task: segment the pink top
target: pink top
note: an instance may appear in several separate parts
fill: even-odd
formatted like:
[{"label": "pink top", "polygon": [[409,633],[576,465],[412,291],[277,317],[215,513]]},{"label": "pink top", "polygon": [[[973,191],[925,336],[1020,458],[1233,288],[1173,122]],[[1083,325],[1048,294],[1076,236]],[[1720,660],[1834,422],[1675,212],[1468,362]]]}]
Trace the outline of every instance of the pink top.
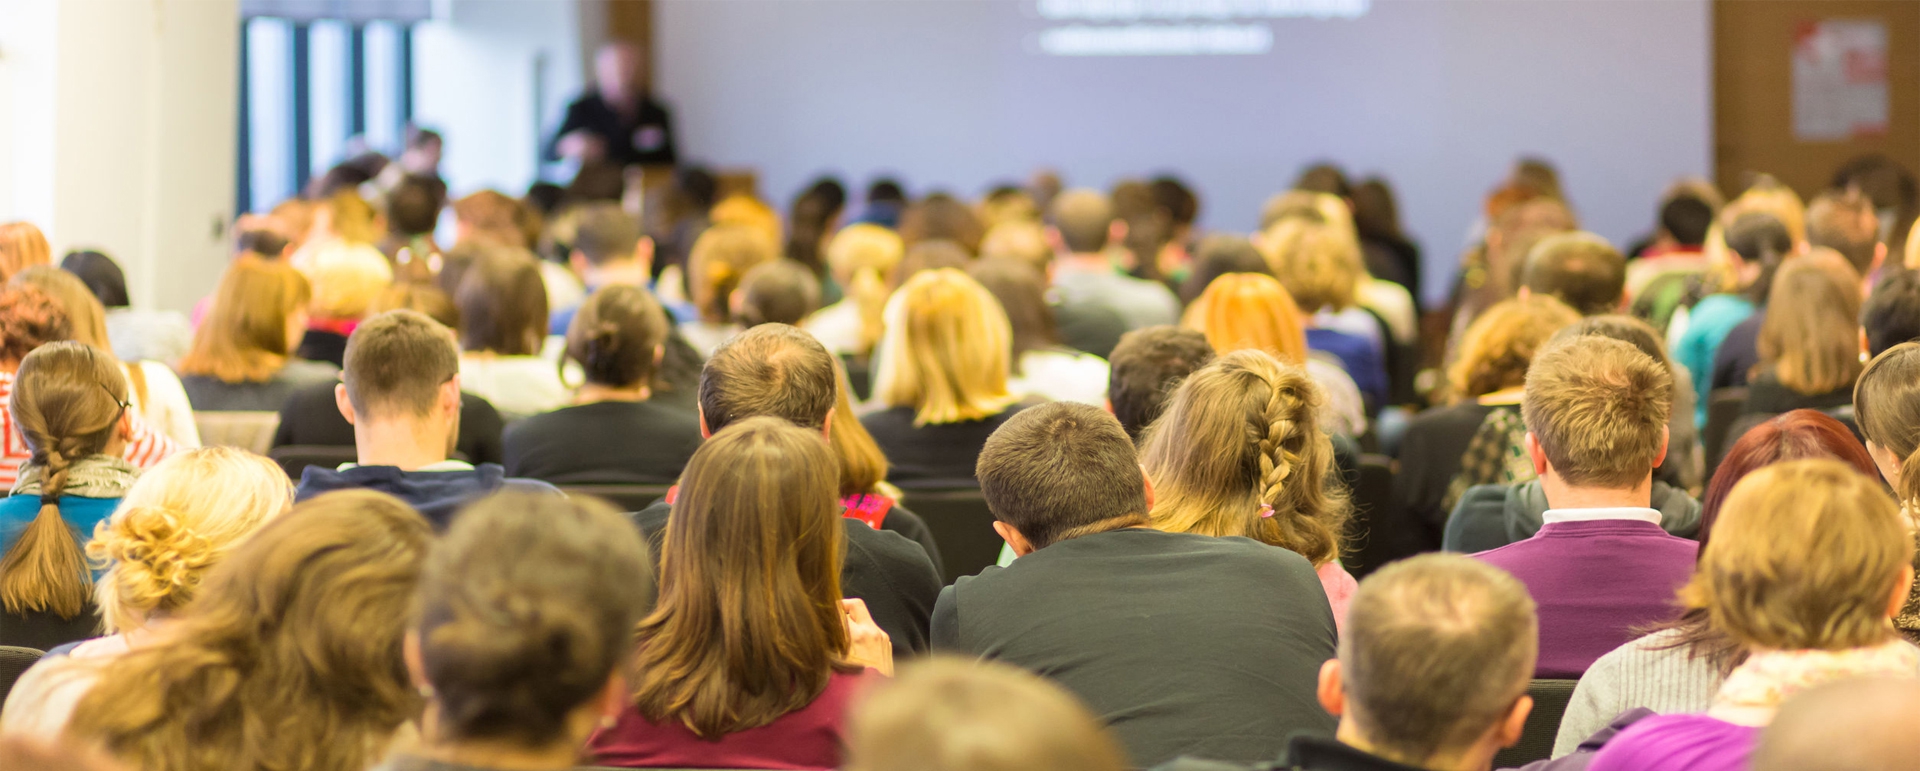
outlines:
[{"label": "pink top", "polygon": [[596,731],[587,744],[598,765],[632,768],[835,769],[842,765],[846,713],[857,694],[872,679],[866,671],[855,675],[835,671],[822,694],[801,710],[786,714],[767,725],[709,739],[699,737],[678,720],[661,725],[650,722],[631,705],[622,711],[613,727]]},{"label": "pink top", "polygon": [[1343,634],[1345,619],[1350,602],[1358,587],[1357,582],[1337,560],[1331,560],[1315,569],[1331,606],[1337,632]]}]

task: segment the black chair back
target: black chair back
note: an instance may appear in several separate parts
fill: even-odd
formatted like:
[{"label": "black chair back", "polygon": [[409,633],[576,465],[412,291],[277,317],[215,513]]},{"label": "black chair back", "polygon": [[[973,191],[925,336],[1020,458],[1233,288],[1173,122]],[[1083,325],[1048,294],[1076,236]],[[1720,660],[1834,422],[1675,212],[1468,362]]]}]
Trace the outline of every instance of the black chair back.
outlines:
[{"label": "black chair back", "polygon": [[665,497],[671,486],[665,485],[614,484],[566,484],[559,486],[568,496],[581,495],[596,497],[603,499],[625,512],[637,512]]},{"label": "black chair back", "polygon": [[1743,387],[1714,389],[1709,395],[1707,409],[1707,420],[1701,431],[1702,450],[1706,465],[1704,479],[1711,478],[1725,449],[1739,436],[1730,433],[1733,425],[1740,417],[1746,400],[1747,389]]},{"label": "black chair back", "polygon": [[357,461],[356,448],[351,446],[295,445],[286,445],[269,450],[268,457],[277,462],[293,481],[298,483],[307,466],[318,466],[328,469],[336,468],[340,465]]},{"label": "black chair back", "polygon": [[1342,566],[1358,580],[1392,560],[1405,556],[1384,533],[1376,534],[1376,526],[1391,526],[1398,520],[1391,514],[1394,505],[1392,459],[1384,455],[1368,454],[1360,456],[1358,468],[1350,485],[1353,513],[1349,528],[1350,540],[1342,554]]},{"label": "black chair back", "polygon": [[1004,542],[993,528],[994,519],[979,488],[908,491],[902,503],[910,508],[924,520],[941,553],[940,561],[944,569],[943,581],[950,584],[959,577],[976,574],[986,567],[996,564]]},{"label": "black chair back", "polygon": [[1533,707],[1525,723],[1520,740],[1514,746],[1501,750],[1495,757],[1493,767],[1497,769],[1515,768],[1550,758],[1560,725],[1578,681],[1564,680],[1535,679],[1528,686],[1528,694],[1533,700]]},{"label": "black chair back", "polygon": [[11,689],[23,673],[43,656],[42,651],[31,648],[8,646],[0,646],[0,703],[4,703]]}]

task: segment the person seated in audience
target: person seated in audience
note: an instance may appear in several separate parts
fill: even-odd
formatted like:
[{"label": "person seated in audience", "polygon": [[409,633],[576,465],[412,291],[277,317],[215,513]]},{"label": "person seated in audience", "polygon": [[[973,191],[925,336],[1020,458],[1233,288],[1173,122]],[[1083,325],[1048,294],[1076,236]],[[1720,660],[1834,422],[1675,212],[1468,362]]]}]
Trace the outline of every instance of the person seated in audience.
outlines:
[{"label": "person seated in audience", "polygon": [[[1552,754],[1566,756],[1624,711],[1641,706],[1661,714],[1704,712],[1727,674],[1745,658],[1746,651],[1733,641],[1707,609],[1690,609],[1660,629],[1600,656],[1582,676],[1563,717]],[[1870,478],[1877,472],[1867,451],[1847,427],[1828,415],[1812,410],[1797,410],[1756,425],[1733,444],[1710,482],[1702,508],[1698,540],[1705,551],[1723,505],[1735,485],[1753,471],[1782,461],[1815,458],[1840,459]]]},{"label": "person seated in audience", "polygon": [[1812,687],[1853,677],[1912,678],[1920,667],[1920,651],[1897,636],[1887,621],[1904,603],[1913,580],[1914,541],[1894,501],[1872,480],[1837,460],[1793,460],[1762,468],[1742,480],[1729,495],[1711,548],[1702,553],[1699,571],[1679,595],[1685,608],[1706,608],[1750,655],[1726,677],[1705,714],[1654,715],[1638,720],[1607,741],[1591,758],[1591,771],[1745,770],[1759,731],[1770,722],[1784,700]]},{"label": "person seated in audience", "polygon": [[442,258],[442,251],[433,236],[441,211],[446,207],[447,193],[445,183],[430,175],[402,172],[400,163],[394,163],[382,171],[381,178],[391,178],[393,182],[383,201],[387,233],[374,245],[386,256],[393,267],[395,282],[428,281],[438,270],[437,264]]},{"label": "person seated in audience", "polygon": [[400,501],[371,491],[335,493],[301,504],[248,537],[208,574],[195,602],[170,623],[165,640],[131,650],[106,665],[74,709],[65,735],[97,745],[142,771],[281,768],[338,771],[366,769],[383,756],[398,730],[417,714],[419,693],[407,680],[402,650],[408,607],[433,535],[426,521]]},{"label": "person seated in audience", "polygon": [[[177,375],[164,364],[154,361],[123,362],[121,368],[129,382],[134,414],[142,424],[136,429],[158,431],[180,448],[198,447],[200,442],[190,403]],[[49,266],[34,266],[16,274],[9,283],[38,289],[61,306],[69,321],[72,340],[109,352],[113,350],[107,332],[105,311],[100,302],[78,277],[62,269]]]},{"label": "person seated in audience", "polygon": [[1135,446],[1113,417],[1095,407],[1056,401],[1014,415],[990,438],[979,460],[981,486],[998,531],[1020,557],[1007,567],[989,567],[942,590],[932,623],[935,648],[999,660],[1048,678],[1081,697],[1122,742],[1136,767],[1152,766],[1182,755],[1246,762],[1275,756],[1293,731],[1332,732],[1333,722],[1314,700],[1315,671],[1334,653],[1334,617],[1309,561],[1295,553],[1243,539],[1161,531],[1152,527],[1153,489],[1138,465]]},{"label": "person seated in audience", "polygon": [[888,479],[896,485],[926,487],[965,487],[975,484],[974,462],[988,436],[1020,408],[1007,386],[1012,335],[1006,313],[988,290],[959,269],[942,268],[915,275],[894,294],[887,307],[887,329],[878,353],[874,399],[887,408],[867,415],[861,420],[892,464]]},{"label": "person seated in audience", "polygon": [[527,418],[509,427],[504,437],[506,473],[510,476],[538,479],[556,484],[669,484],[676,480],[701,440],[697,414],[653,401],[651,388],[670,323],[664,310],[645,288],[617,283],[597,290],[573,318],[566,340],[566,360],[577,363],[586,377],[571,406]]},{"label": "person seated in audience", "polygon": [[947,656],[903,666],[899,676],[873,690],[855,709],[848,726],[847,771],[1120,771],[1128,765],[1120,748],[1087,707],[1057,685],[1015,667],[988,661],[965,661]]},{"label": "person seated in audience", "polygon": [[1283,364],[1262,351],[1232,351],[1183,380],[1167,404],[1164,415],[1144,432],[1141,464],[1156,493],[1150,512],[1154,527],[1171,532],[1246,537],[1299,554],[1313,563],[1338,625],[1342,623],[1356,583],[1338,561],[1351,506],[1344,485],[1337,481],[1333,445],[1318,425],[1322,395],[1301,369]]},{"label": "person seated in audience", "polygon": [[1131,437],[1137,441],[1143,431],[1161,416],[1176,389],[1185,378],[1214,360],[1215,354],[1204,336],[1196,331],[1167,326],[1142,328],[1123,336],[1113,352],[1105,405]]},{"label": "person seated in audience", "polygon": [[1880,279],[1874,286],[1861,311],[1861,349],[1870,359],[1898,344],[1920,338],[1920,271],[1897,270]]},{"label": "person seated in audience", "polygon": [[299,359],[294,353],[306,331],[312,292],[308,279],[286,263],[243,256],[229,264],[215,293],[206,318],[196,330],[191,350],[175,365],[194,411],[274,411],[280,409],[293,393],[309,385],[336,381],[339,370],[332,364]]},{"label": "person seated in audience", "polygon": [[1885,679],[1853,678],[1816,687],[1787,699],[1768,726],[1761,733],[1750,759],[1752,771],[1897,771],[1910,765],[1913,758],[1920,755],[1920,733],[1911,729],[1920,718],[1920,680],[1905,677]]},{"label": "person seated in audience", "polygon": [[730,301],[733,307],[733,314],[743,329],[767,323],[799,325],[820,307],[822,287],[818,277],[803,264],[791,259],[783,258],[755,266],[742,278]]},{"label": "person seated in audience", "polygon": [[51,248],[43,232],[31,222],[23,221],[0,223],[0,281],[10,280],[13,275],[29,267],[50,264],[52,260]]},{"label": "person seated in audience", "polygon": [[1458,357],[1448,369],[1445,389],[1452,403],[1418,414],[1409,423],[1398,449],[1398,470],[1393,479],[1394,510],[1404,519],[1400,527],[1374,527],[1372,537],[1392,542],[1377,544],[1398,557],[1441,548],[1447,519],[1465,493],[1476,484],[1508,485],[1536,478],[1531,464],[1525,460],[1524,437],[1526,430],[1519,408],[1529,368],[1535,354],[1556,332],[1581,320],[1576,312],[1551,296],[1507,300],[1487,310],[1457,341]]},{"label": "person seated in audience", "polygon": [[302,359],[326,362],[340,367],[347,337],[392,282],[392,268],[382,255],[363,245],[335,242],[314,248],[303,271],[311,283],[313,294],[307,331],[294,355]]},{"label": "person seated in audience", "polygon": [[869,223],[856,223],[840,230],[826,243],[825,256],[829,274],[846,295],[816,312],[801,326],[816,337],[833,353],[863,359],[870,356],[884,329],[883,317],[891,275],[901,262],[905,249],[898,235],[889,229]]},{"label": "person seated in audience", "polygon": [[[1807,234],[1809,246],[1814,250],[1828,249],[1834,252],[1852,268],[1860,285],[1859,294],[1865,296],[1870,292],[1875,276],[1886,257],[1886,246],[1880,242],[1878,220],[1871,203],[1856,193],[1846,194],[1827,192],[1815,198],[1807,210]],[[1758,343],[1767,314],[1765,305],[1728,332],[1715,353],[1713,361],[1714,388],[1745,386],[1762,361]]]},{"label": "person seated in audience", "polygon": [[1357,286],[1366,278],[1356,242],[1338,231],[1335,226],[1289,216],[1262,234],[1262,242],[1274,274],[1300,308],[1308,348],[1334,356],[1375,412],[1389,400],[1384,355],[1387,336],[1380,321],[1354,304]]},{"label": "person seated in audience", "polygon": [[1579,224],[1573,212],[1557,193],[1547,193],[1530,183],[1509,183],[1488,197],[1485,233],[1481,243],[1463,257],[1449,303],[1452,313],[1445,346],[1433,346],[1446,352],[1446,360],[1458,360],[1457,352],[1471,326],[1494,307],[1517,294],[1518,273],[1532,247],[1550,235],[1578,230]]},{"label": "person seated in audience", "polygon": [[639,624],[631,696],[614,723],[593,735],[590,747],[598,764],[643,768],[701,767],[831,769],[840,768],[846,712],[871,670],[891,675],[893,646],[860,600],[842,600],[839,569],[843,541],[837,502],[838,472],[833,455],[817,433],[775,417],[753,417],[735,422],[713,435],[690,460],[664,541],[658,606]]},{"label": "person seated in audience", "polygon": [[85,549],[90,561],[107,566],[92,589],[106,636],[54,648],[13,685],[0,716],[0,733],[52,738],[60,734],[75,704],[93,684],[100,668],[130,650],[164,639],[162,632],[196,595],[208,572],[264,523],[284,513],[292,504],[293,488],[281,467],[266,458],[229,447],[208,447],[184,452],[141,474]]},{"label": "person seated in audience", "polygon": [[353,425],[357,462],[336,470],[308,466],[299,483],[298,498],[303,501],[333,490],[363,488],[389,493],[412,505],[438,527],[445,527],[461,503],[503,487],[550,493],[558,493],[543,481],[509,478],[500,465],[471,463],[448,459],[456,444],[462,402],[460,360],[449,330],[418,312],[400,310],[380,314],[359,325],[349,340],[342,383],[335,387],[336,408]]},{"label": "person seated in audience", "polygon": [[[1920,425],[1920,341],[1896,344],[1873,358],[1862,372],[1855,387],[1853,405],[1859,432],[1866,440],[1866,448],[1881,476],[1891,488],[1903,511],[1910,520],[1920,511],[1920,473],[1907,473],[1909,464],[1920,468],[1920,436],[1915,435],[1913,426]],[[1916,589],[1896,618],[1895,625],[1908,639],[1920,644],[1920,589]]]},{"label": "person seated in audience", "polygon": [[1738,383],[1715,381],[1714,362],[1719,348],[1732,329],[1759,311],[1759,307],[1770,295],[1770,288],[1781,263],[1798,250],[1798,242],[1787,225],[1774,214],[1730,205],[1722,214],[1723,225],[1715,231],[1719,264],[1703,278],[1709,290],[1720,290],[1697,301],[1682,318],[1675,318],[1668,332],[1673,358],[1687,368],[1696,386],[1696,421],[1704,426],[1711,389],[1732,386]]},{"label": "person seated in audience", "polygon": [[1682,276],[1701,274],[1710,267],[1703,248],[1723,198],[1711,181],[1698,178],[1681,178],[1669,186],[1659,205],[1655,233],[1629,249],[1625,288],[1627,295],[1638,303],[1643,291],[1657,279],[1666,274]]},{"label": "person seated in audience", "polygon": [[[756,416],[774,416],[833,438],[837,392],[833,357],[815,339],[790,325],[763,325],[742,333],[716,350],[699,375],[699,410],[703,435],[709,436],[737,421]],[[902,658],[927,650],[927,626],[942,582],[927,551],[902,534],[872,528],[852,512],[843,517],[846,550],[840,568],[840,587],[847,597],[864,600]],[[657,559],[680,488],[675,488],[668,497],[634,514],[633,519],[653,545]]]},{"label": "person seated in audience", "polygon": [[901,504],[903,493],[895,486],[885,481],[888,468],[887,459],[854,412],[850,385],[844,366],[835,359],[835,404],[828,417],[827,438],[840,468],[840,501],[846,517],[860,520],[875,530],[889,530],[917,543],[922,547],[937,574],[945,575],[942,557],[932,534],[924,520]]},{"label": "person seated in audience", "polygon": [[898,230],[908,248],[922,242],[940,240],[953,242],[971,255],[978,254],[985,228],[972,208],[950,193],[935,191],[906,206],[901,215]]},{"label": "person seated in audience", "polygon": [[1325,428],[1334,433],[1355,438],[1367,432],[1366,403],[1357,386],[1333,356],[1310,352],[1303,326],[1304,317],[1283,284],[1269,275],[1245,273],[1219,276],[1186,311],[1180,326],[1202,332],[1213,349],[1221,354],[1242,349],[1261,350],[1288,364],[1302,367],[1324,392]]},{"label": "person seated in audience", "polygon": [[1760,363],[1753,374],[1741,412],[1745,415],[1772,415],[1802,408],[1835,409],[1849,405],[1855,381],[1862,368],[1858,340],[1860,311],[1859,278],[1848,264],[1831,254],[1816,253],[1788,260],[1775,276],[1759,340]]},{"label": "person seated in audience", "polygon": [[1179,296],[1183,306],[1190,305],[1200,297],[1216,278],[1233,273],[1271,274],[1271,270],[1265,258],[1247,238],[1232,234],[1212,234],[1203,239],[1196,249],[1190,273],[1179,289]]},{"label": "person seated in audience", "polygon": [[1631,639],[1633,630],[1668,619],[1672,592],[1686,582],[1699,547],[1695,542],[1668,534],[1663,512],[1650,507],[1653,471],[1667,451],[1672,382],[1666,368],[1627,342],[1596,336],[1583,336],[1548,345],[1529,368],[1521,410],[1526,427],[1525,449],[1549,504],[1537,534],[1474,556],[1509,572],[1526,585],[1538,606],[1541,642],[1537,678],[1577,679],[1597,657]]},{"label": "person seated in audience", "polygon": [[1624,310],[1625,261],[1618,251],[1602,237],[1588,232],[1573,232],[1550,235],[1535,245],[1523,264],[1519,287],[1520,293],[1548,295],[1560,300],[1584,316],[1618,313]]},{"label": "person seated in audience", "polygon": [[[1542,480],[1537,479],[1509,484],[1476,485],[1466,490],[1449,516],[1441,548],[1454,552],[1478,552],[1493,549],[1537,534],[1550,507]],[[1661,527],[1682,538],[1695,536],[1701,521],[1701,505],[1687,491],[1698,484],[1699,467],[1697,434],[1692,427],[1690,412],[1683,420],[1673,417],[1680,412],[1677,386],[1675,406],[1668,412],[1668,450],[1656,468],[1649,504],[1662,513]],[[1660,364],[1670,374],[1685,372],[1667,359],[1654,331],[1643,322],[1628,316],[1594,316],[1562,329],[1549,340],[1549,346],[1587,337],[1614,339],[1628,343]]]},{"label": "person seated in audience", "polygon": [[116,360],[109,353],[70,341],[42,345],[21,359],[11,384],[6,411],[10,418],[7,443],[23,442],[28,461],[20,467],[10,496],[0,501],[0,622],[0,644],[41,650],[94,636],[91,577],[83,558],[84,545],[131,487],[140,470],[122,458],[132,433],[127,384]]},{"label": "person seated in audience", "polygon": [[460,276],[454,298],[459,313],[461,348],[459,368],[466,389],[491,403],[509,421],[556,409],[573,398],[553,360],[541,355],[548,316],[546,295],[536,258],[524,250],[495,248],[483,252]]},{"label": "person seated in audience", "polygon": [[1128,329],[1175,323],[1179,314],[1179,304],[1171,292],[1158,282],[1130,277],[1118,271],[1108,253],[1109,245],[1124,239],[1127,225],[1115,216],[1113,205],[1106,195],[1090,189],[1073,189],[1060,194],[1051,202],[1048,233],[1056,254],[1053,261],[1052,280],[1064,307],[1100,306],[1120,315]]},{"label": "person seated in audience", "polygon": [[1386,334],[1382,326],[1401,344],[1412,344],[1417,333],[1417,307],[1407,289],[1396,283],[1372,277],[1359,257],[1360,245],[1350,203],[1345,195],[1296,189],[1272,198],[1262,211],[1262,232],[1255,245],[1263,250],[1277,277],[1282,274],[1275,250],[1285,243],[1283,235],[1290,223],[1301,222],[1329,228],[1339,245],[1336,253],[1353,254],[1353,259],[1344,270],[1351,270],[1356,281],[1353,293],[1353,307],[1334,313],[1321,315],[1317,323],[1370,339],[1381,338],[1379,345],[1384,352]]},{"label": "person seated in audience", "polygon": [[[1014,259],[1025,263],[1044,274],[1049,269],[1054,257],[1054,251],[1048,240],[1047,231],[1037,212],[1030,218],[1024,217],[1003,221],[991,226],[982,240],[979,259]],[[1019,193],[1031,206],[1033,200],[1023,192]]]},{"label": "person seated in audience", "polygon": [[737,333],[741,327],[733,317],[731,298],[748,271],[759,265],[778,260],[777,238],[770,238],[763,229],[740,224],[725,225],[716,223],[696,240],[690,253],[687,280],[691,302],[699,317],[679,324],[683,336],[703,355],[709,355],[723,342]]},{"label": "person seated in audience", "polygon": [[133,308],[122,270],[109,256],[99,251],[80,250],[70,252],[63,258],[60,267],[80,279],[104,307],[106,332],[116,356],[127,362],[174,362],[190,349],[193,330],[185,315],[176,311],[138,310]]},{"label": "person seated in audience", "polygon": [[644,543],[618,513],[596,501],[502,493],[472,503],[432,549],[421,572],[406,640],[406,667],[427,697],[419,747],[391,757],[375,771],[419,771],[454,768],[526,771],[564,771],[578,765],[590,733],[619,713],[627,697],[623,673],[631,653],[634,627],[653,605],[655,588]]},{"label": "person seated in audience", "polygon": [[[599,203],[586,206],[576,214],[575,231],[567,261],[568,266],[579,279],[588,294],[615,285],[648,288],[652,286],[653,241],[642,233],[640,223],[614,203]],[[548,332],[553,335],[565,335],[581,304],[552,309]]]},{"label": "person seated in audience", "polygon": [[1046,280],[1041,272],[1023,261],[1000,258],[978,260],[967,268],[968,275],[985,287],[999,302],[1008,317],[1011,333],[1009,392],[1018,397],[1077,402],[1098,406],[1102,404],[1109,373],[1107,362],[1098,357],[1068,348],[1062,343],[1052,308],[1046,303]]}]

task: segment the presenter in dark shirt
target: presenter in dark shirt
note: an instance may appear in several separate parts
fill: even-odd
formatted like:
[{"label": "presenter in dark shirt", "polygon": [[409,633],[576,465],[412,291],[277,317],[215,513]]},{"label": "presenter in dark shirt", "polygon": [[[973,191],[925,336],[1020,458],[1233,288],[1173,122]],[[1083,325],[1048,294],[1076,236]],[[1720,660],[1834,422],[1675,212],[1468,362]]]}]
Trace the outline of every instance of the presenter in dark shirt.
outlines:
[{"label": "presenter in dark shirt", "polygon": [[602,46],[595,55],[595,88],[571,103],[546,152],[549,159],[567,158],[580,162],[582,166],[605,163],[618,167],[633,165],[672,165],[677,161],[669,110],[643,90],[643,51],[633,43],[615,42]]}]

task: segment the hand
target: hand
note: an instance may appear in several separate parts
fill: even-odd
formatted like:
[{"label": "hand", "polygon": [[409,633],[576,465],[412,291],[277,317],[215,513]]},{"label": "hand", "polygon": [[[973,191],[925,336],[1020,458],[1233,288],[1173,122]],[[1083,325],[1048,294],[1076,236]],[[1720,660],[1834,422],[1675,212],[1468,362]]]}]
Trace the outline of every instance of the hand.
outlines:
[{"label": "hand", "polygon": [[605,145],[602,138],[584,129],[579,129],[564,135],[557,145],[558,154],[564,157],[575,159],[583,163],[595,162],[605,157]]},{"label": "hand", "polygon": [[892,648],[889,636],[874,621],[863,601],[859,599],[842,599],[843,616],[850,639],[848,661],[875,669],[883,675],[891,677],[893,673]]}]

